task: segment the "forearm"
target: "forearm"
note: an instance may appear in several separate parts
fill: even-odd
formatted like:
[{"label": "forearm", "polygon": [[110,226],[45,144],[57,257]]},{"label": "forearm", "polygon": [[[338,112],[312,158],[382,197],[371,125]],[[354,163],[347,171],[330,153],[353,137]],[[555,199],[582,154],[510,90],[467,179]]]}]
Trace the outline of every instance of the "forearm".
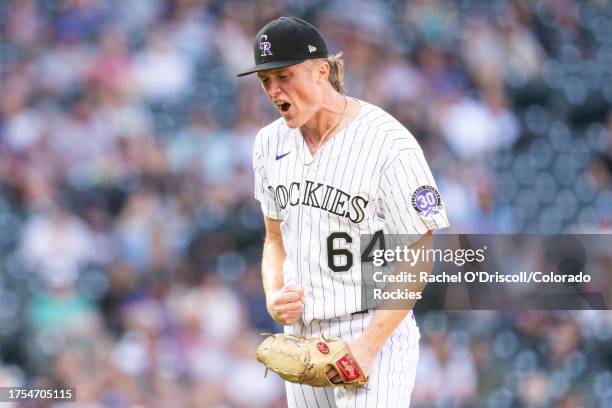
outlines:
[{"label": "forearm", "polygon": [[410,311],[411,310],[376,310],[372,319],[362,334],[362,340],[368,344],[370,349],[375,352],[381,348],[395,329]]},{"label": "forearm", "polygon": [[[379,305],[372,319],[364,331],[362,337],[372,350],[377,350],[381,348],[395,329],[413,308],[417,300],[415,299],[409,299],[400,301],[392,300],[386,301]],[[433,267],[431,260],[425,258],[425,261],[420,261],[412,265],[408,262],[398,262],[395,269],[395,273],[406,272],[412,272],[419,276],[421,272],[431,273]],[[407,283],[396,283],[390,284],[385,287],[385,291],[392,291],[399,288],[408,292],[422,292],[428,282],[417,279],[415,282]],[[432,247],[432,237],[430,232],[421,237],[412,247],[428,249]]]},{"label": "forearm", "polygon": [[262,265],[262,280],[264,292],[266,296],[269,300],[270,294],[281,289],[284,285],[283,272],[283,265],[286,255],[282,241],[278,241],[266,239],[263,250]]}]

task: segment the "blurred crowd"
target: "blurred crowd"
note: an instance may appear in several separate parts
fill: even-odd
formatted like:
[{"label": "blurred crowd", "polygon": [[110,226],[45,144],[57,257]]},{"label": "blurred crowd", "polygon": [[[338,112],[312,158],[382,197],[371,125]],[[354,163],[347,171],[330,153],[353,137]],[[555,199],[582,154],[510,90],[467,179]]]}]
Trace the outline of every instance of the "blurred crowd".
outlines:
[{"label": "blurred crowd", "polygon": [[[261,332],[279,330],[267,315],[259,275],[263,223],[260,209],[254,200],[251,149],[256,131],[276,116],[255,78],[237,80],[235,74],[252,63],[252,37],[265,22],[282,15],[297,15],[317,24],[335,51],[344,51],[347,94],[379,105],[398,118],[418,138],[438,182],[452,226],[447,232],[488,233],[609,232],[612,225],[612,11],[609,1],[525,0],[378,0],[247,1],[195,0],[1,0],[0,6],[0,385],[75,386],[82,407],[284,407],[284,388],[273,374],[264,379],[262,366],[252,358]],[[609,312],[524,313],[474,312],[453,313],[429,312],[417,316],[423,332],[420,365],[412,402],[415,407],[612,407],[612,317]]]}]

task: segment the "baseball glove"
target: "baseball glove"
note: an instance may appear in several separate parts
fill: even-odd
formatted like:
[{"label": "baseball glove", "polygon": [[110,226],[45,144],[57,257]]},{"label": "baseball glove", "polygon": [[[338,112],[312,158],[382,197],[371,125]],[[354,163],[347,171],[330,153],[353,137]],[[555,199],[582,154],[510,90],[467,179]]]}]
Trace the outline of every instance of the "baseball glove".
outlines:
[{"label": "baseball glove", "polygon": [[[309,338],[288,334],[270,334],[258,348],[256,353],[257,359],[267,367],[266,374],[268,369],[272,370],[285,380],[294,383],[304,384],[316,387],[341,386],[351,385],[361,387],[365,385],[368,380],[359,366],[346,343],[341,340],[333,340],[317,338]],[[340,375],[343,381],[338,384],[332,383],[327,377],[326,373],[332,366]]]}]

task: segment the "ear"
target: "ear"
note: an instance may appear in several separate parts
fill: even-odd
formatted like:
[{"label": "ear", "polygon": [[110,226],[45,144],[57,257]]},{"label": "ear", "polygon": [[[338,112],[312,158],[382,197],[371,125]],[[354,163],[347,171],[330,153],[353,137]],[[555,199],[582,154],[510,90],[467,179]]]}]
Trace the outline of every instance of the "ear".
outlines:
[{"label": "ear", "polygon": [[319,61],[315,67],[316,78],[318,83],[323,83],[328,81],[330,71],[330,67],[328,62],[326,61]]}]

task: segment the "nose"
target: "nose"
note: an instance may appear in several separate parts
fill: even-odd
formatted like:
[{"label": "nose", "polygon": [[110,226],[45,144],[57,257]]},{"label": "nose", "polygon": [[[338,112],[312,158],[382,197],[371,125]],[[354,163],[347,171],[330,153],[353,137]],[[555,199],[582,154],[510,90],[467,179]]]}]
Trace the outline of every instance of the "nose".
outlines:
[{"label": "nose", "polygon": [[265,85],[266,91],[268,94],[270,98],[274,98],[278,96],[281,92],[280,87],[278,83],[279,82],[274,79],[269,79]]}]

